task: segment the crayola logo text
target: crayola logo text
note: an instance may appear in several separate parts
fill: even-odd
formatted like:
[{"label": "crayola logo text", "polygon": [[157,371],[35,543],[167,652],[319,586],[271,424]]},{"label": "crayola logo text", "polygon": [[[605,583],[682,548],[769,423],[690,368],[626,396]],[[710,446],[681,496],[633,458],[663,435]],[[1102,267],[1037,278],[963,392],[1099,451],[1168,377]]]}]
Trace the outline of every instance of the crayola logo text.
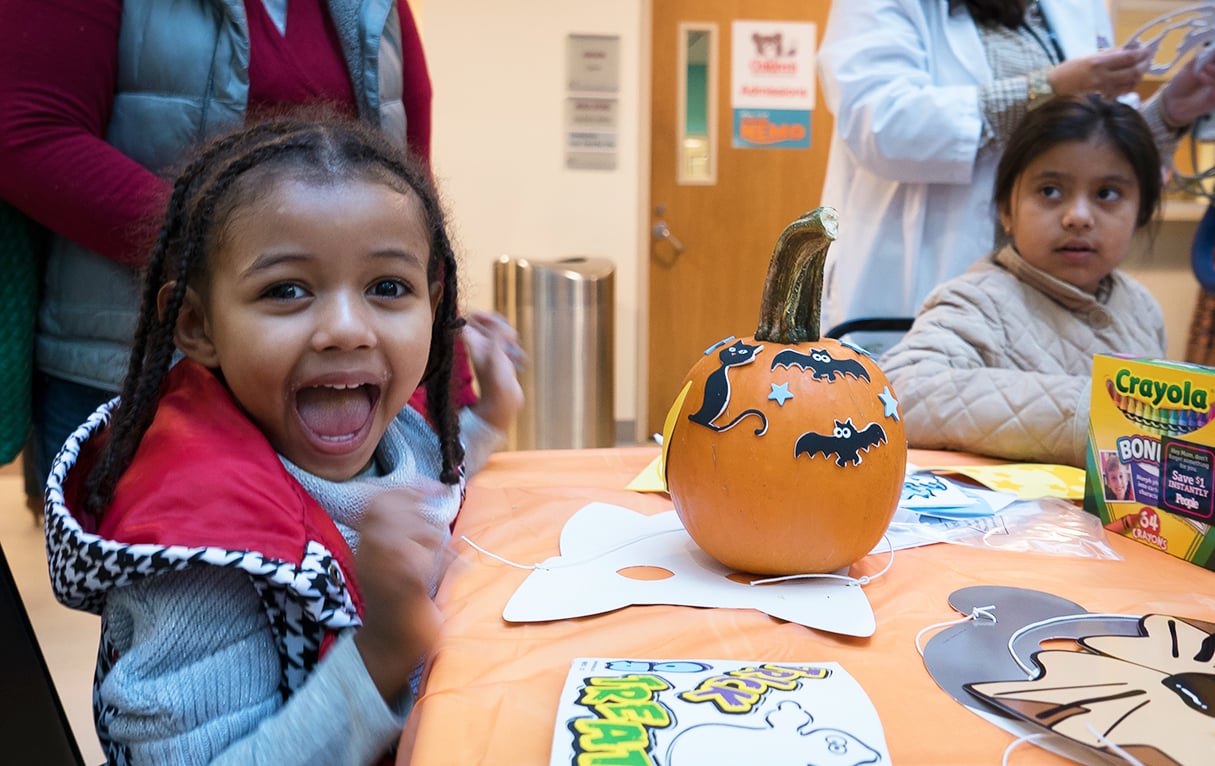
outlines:
[{"label": "crayola logo text", "polygon": [[1205,412],[1208,408],[1207,390],[1202,388],[1193,388],[1190,380],[1186,380],[1183,385],[1173,384],[1133,375],[1129,369],[1121,368],[1115,375],[1115,387],[1120,393],[1133,395],[1156,406],[1167,400],[1170,404],[1179,405],[1198,411]]}]

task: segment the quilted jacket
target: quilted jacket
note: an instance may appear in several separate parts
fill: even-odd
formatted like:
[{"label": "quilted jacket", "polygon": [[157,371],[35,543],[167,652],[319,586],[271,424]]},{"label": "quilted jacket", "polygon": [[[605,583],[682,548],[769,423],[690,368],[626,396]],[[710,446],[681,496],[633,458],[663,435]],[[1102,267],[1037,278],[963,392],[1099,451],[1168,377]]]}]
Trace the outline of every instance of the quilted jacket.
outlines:
[{"label": "quilted jacket", "polygon": [[910,447],[959,450],[1016,460],[1084,465],[1088,425],[1092,356],[1097,353],[1117,353],[1160,358],[1165,354],[1164,318],[1159,305],[1145,287],[1117,270],[1107,277],[1098,293],[1101,299],[1032,267],[1010,246],[976,263],[967,273],[938,287],[926,300],[908,334],[879,359],[902,406]]}]

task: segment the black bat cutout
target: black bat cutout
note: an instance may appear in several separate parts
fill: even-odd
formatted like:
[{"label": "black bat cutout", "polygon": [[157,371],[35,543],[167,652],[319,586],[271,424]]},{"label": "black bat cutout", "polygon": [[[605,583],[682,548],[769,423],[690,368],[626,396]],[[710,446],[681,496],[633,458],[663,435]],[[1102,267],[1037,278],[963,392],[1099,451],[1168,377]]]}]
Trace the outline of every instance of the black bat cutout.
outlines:
[{"label": "black bat cutout", "polygon": [[833,454],[837,456],[836,464],[841,467],[849,465],[859,465],[862,461],[860,452],[885,443],[888,440],[883,428],[877,423],[872,423],[863,429],[857,430],[851,419],[842,422],[837,420],[832,434],[826,435],[813,432],[808,432],[799,437],[795,445],[795,459],[805,453],[812,459],[820,452],[827,458]]},{"label": "black bat cutout", "polygon": [[870,381],[869,373],[859,361],[851,359],[835,359],[825,349],[811,348],[808,353],[802,353],[792,349],[786,349],[779,352],[774,356],[770,369],[775,370],[778,366],[789,367],[796,366],[803,370],[811,370],[815,380],[841,378],[849,374],[856,378]]}]

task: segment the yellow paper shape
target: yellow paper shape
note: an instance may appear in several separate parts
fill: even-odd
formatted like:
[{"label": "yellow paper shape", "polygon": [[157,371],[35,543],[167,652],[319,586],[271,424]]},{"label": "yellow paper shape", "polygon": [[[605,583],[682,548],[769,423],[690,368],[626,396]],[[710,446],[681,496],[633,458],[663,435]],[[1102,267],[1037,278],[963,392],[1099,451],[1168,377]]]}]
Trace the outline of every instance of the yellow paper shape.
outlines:
[{"label": "yellow paper shape", "polygon": [[993,490],[1013,493],[1023,500],[1045,497],[1055,497],[1068,500],[1083,499],[1085,487],[1085,471],[1077,467],[1057,464],[1017,463],[1013,464],[974,466],[920,466],[925,469],[940,473],[951,472],[966,476]]},{"label": "yellow paper shape", "polygon": [[664,420],[662,448],[659,461],[656,467],[658,478],[661,483],[659,491],[667,491],[666,474],[666,462],[675,426],[684,401],[692,385],[691,381],[687,381],[673,402]]},{"label": "yellow paper shape", "polygon": [[659,454],[625,487],[630,490],[640,492],[667,492],[665,482],[660,471],[660,464],[663,456]]}]

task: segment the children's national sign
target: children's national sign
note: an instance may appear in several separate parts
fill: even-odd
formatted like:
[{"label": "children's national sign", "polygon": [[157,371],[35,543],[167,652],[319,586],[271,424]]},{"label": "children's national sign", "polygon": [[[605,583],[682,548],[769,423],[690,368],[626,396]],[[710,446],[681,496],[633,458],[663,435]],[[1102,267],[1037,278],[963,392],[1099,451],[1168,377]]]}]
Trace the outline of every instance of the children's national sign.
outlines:
[{"label": "children's national sign", "polygon": [[815,53],[816,25],[812,23],[781,21],[734,21],[732,27],[731,103],[733,115],[733,148],[810,148],[811,111],[815,104]]}]

